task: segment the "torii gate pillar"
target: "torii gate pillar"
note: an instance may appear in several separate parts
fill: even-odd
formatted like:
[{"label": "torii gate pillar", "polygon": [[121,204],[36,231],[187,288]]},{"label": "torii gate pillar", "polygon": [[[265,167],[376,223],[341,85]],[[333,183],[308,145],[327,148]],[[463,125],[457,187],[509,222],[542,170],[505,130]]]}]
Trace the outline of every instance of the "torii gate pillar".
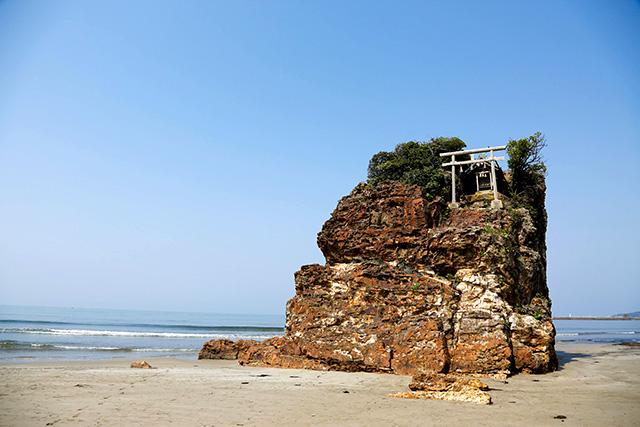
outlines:
[{"label": "torii gate pillar", "polygon": [[448,205],[451,209],[455,209],[459,208],[459,204],[456,201],[456,183],[455,176],[456,178],[455,169],[455,155],[452,155],[452,163],[451,167],[452,187],[452,200]]},{"label": "torii gate pillar", "polygon": [[[502,201],[498,199],[497,181],[495,169],[495,162],[490,160],[491,170],[491,176],[494,195],[494,198],[491,202],[491,208],[502,209],[503,205]],[[494,158],[494,151],[490,149],[490,158]]]}]

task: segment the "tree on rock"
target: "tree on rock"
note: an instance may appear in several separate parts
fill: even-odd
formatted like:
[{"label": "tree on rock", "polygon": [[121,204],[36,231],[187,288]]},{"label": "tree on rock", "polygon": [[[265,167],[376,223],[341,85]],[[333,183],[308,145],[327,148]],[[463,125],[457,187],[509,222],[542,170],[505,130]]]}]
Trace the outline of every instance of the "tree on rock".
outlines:
[{"label": "tree on rock", "polygon": [[515,194],[520,195],[527,192],[533,187],[537,186],[546,174],[547,170],[541,154],[542,149],[547,146],[546,139],[542,132],[537,132],[529,137],[516,140],[510,139],[506,149],[509,156],[508,165],[512,175],[512,182],[511,187]]},{"label": "tree on rock", "polygon": [[[395,180],[422,187],[428,197],[433,198],[437,196],[446,196],[448,184],[448,180],[442,170],[442,164],[444,159],[439,156],[440,153],[462,150],[467,145],[457,137],[446,138],[441,137],[432,139],[428,142],[419,142],[411,141],[404,143],[398,144],[393,152],[382,151],[374,155],[368,165],[368,182],[374,184],[386,180]],[[459,159],[464,161],[464,155]]]}]

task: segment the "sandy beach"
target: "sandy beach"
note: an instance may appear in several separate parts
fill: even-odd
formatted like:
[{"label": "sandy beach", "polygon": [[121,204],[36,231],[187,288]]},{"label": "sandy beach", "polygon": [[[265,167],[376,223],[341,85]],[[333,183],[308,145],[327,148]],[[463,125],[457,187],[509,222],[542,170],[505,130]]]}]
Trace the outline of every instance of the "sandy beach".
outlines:
[{"label": "sandy beach", "polygon": [[237,366],[236,361],[164,359],[144,359],[159,369],[150,370],[129,368],[132,359],[84,362],[0,364],[0,426],[91,425],[135,425],[234,426],[272,425],[407,426],[429,425],[542,426],[627,426],[640,425],[640,348],[616,345],[557,346],[561,369],[546,375],[516,375],[505,380],[482,379],[490,386],[493,405],[425,400],[411,400],[386,397],[392,393],[406,391],[411,377],[382,374],[309,371]]}]

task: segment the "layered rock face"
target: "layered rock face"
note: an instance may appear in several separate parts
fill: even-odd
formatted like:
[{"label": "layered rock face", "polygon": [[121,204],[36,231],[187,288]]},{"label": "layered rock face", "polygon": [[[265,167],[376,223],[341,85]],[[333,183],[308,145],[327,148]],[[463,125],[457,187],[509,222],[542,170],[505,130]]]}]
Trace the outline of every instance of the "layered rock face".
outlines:
[{"label": "layered rock face", "polygon": [[295,274],[296,294],[287,304],[286,335],[261,342],[215,340],[205,344],[199,358],[238,358],[241,364],[336,370],[388,372],[407,374],[419,372],[500,374],[518,372],[541,373],[554,370],[557,366],[546,277],[544,189],[540,190],[534,208],[509,208],[493,210],[484,207],[449,210],[441,200],[427,201],[419,187],[388,181],[375,186],[359,185],[340,202],[318,236],[318,243],[327,261],[326,265],[305,265]]}]

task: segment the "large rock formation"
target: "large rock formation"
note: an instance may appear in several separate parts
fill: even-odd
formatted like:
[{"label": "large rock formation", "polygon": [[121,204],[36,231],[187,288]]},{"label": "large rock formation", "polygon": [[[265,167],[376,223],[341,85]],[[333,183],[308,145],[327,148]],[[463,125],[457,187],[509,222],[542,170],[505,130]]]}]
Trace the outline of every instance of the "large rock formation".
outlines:
[{"label": "large rock formation", "polygon": [[540,188],[532,206],[517,209],[505,198],[505,209],[487,209],[481,202],[463,209],[449,210],[440,199],[427,200],[419,187],[387,181],[374,186],[361,183],[341,201],[318,235],[318,243],[327,261],[326,265],[307,265],[295,274],[296,294],[287,304],[286,334],[263,342],[214,340],[205,344],[199,358],[237,357],[241,364],[300,368],[387,372],[410,374],[418,372],[500,374],[517,372],[542,373],[557,368],[546,276],[546,214],[544,210],[544,186]]}]

